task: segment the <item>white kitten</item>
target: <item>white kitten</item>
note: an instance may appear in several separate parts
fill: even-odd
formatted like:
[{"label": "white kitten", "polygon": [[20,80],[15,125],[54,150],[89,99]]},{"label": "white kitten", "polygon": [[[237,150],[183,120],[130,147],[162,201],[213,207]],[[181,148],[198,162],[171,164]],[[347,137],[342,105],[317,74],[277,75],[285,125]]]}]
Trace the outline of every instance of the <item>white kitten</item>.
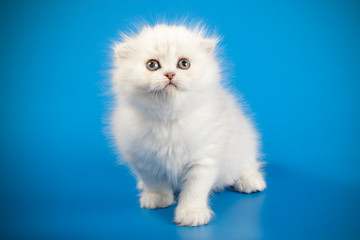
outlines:
[{"label": "white kitten", "polygon": [[114,52],[113,90],[116,95],[116,105],[112,120],[112,130],[121,153],[136,175],[141,193],[140,203],[142,208],[164,208],[174,203],[174,191],[180,191],[177,207],[175,211],[175,222],[180,225],[195,226],[209,223],[212,213],[208,205],[208,196],[211,191],[219,190],[227,186],[233,186],[236,191],[248,193],[262,191],[266,186],[260,169],[257,134],[249,120],[244,114],[232,95],[221,85],[220,65],[216,58],[215,50],[217,43],[217,38],[206,38],[204,31],[200,28],[190,29],[182,26],[157,25],[153,27],[145,27],[135,37],[125,37],[124,41],[115,45]]}]

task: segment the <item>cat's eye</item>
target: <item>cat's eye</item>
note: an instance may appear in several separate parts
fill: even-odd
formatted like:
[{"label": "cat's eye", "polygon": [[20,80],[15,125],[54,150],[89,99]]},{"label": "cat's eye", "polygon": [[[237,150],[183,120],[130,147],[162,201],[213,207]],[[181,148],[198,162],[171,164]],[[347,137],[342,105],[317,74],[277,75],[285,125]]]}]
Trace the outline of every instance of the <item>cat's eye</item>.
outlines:
[{"label": "cat's eye", "polygon": [[177,66],[178,66],[178,68],[185,70],[189,68],[190,67],[190,63],[188,59],[184,58],[183,58],[181,59],[180,59]]},{"label": "cat's eye", "polygon": [[146,67],[151,71],[155,71],[159,69],[160,67],[160,63],[156,60],[152,59],[150,60],[146,63]]}]

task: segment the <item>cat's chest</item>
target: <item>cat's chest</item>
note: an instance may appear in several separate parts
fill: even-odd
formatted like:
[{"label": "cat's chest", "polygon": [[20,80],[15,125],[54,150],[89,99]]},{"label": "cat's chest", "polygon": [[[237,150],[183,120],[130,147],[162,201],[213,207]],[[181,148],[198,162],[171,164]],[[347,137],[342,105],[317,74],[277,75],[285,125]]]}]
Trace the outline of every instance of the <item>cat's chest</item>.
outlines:
[{"label": "cat's chest", "polygon": [[136,156],[131,160],[137,165],[147,169],[154,174],[161,176],[164,176],[176,185],[181,177],[186,166],[195,158],[195,152],[193,148],[195,146],[192,141],[188,129],[180,123],[155,123],[150,124],[148,123],[138,127],[139,128],[135,138],[134,138],[131,150],[132,152],[132,156]]},{"label": "cat's chest", "polygon": [[192,142],[191,135],[192,137],[191,129],[186,123],[179,121],[177,122],[148,122],[139,127],[139,130],[135,141],[143,146],[139,146],[142,150],[144,154],[150,157],[158,159],[160,161],[183,161],[184,158],[188,158],[190,153],[192,152],[191,148]]},{"label": "cat's chest", "polygon": [[209,143],[210,139],[217,139],[213,136],[218,126],[214,120],[214,114],[206,108],[194,112],[176,120],[161,120],[149,117],[143,114],[141,114],[129,108],[119,112],[119,121],[125,124],[119,124],[118,132],[121,133],[120,143],[123,151],[129,155],[129,160],[133,159],[151,161],[156,165],[161,164],[177,164],[182,165],[202,157],[203,151]]}]

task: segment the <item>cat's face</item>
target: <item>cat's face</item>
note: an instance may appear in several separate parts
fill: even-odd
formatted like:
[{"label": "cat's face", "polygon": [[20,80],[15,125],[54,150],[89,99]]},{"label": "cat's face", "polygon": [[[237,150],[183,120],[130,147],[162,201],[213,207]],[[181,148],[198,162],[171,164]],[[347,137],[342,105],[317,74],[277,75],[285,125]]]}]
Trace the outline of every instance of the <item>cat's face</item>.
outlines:
[{"label": "cat's face", "polygon": [[127,39],[126,41],[115,46],[115,57],[114,86],[116,91],[121,91],[128,94],[146,96],[168,96],[175,97],[179,95],[195,94],[200,91],[204,91],[219,82],[219,67],[214,56],[214,51],[217,41],[214,39],[207,39],[202,37],[200,33],[192,31],[180,26],[174,26],[158,25],[152,28],[144,28],[136,37]]}]

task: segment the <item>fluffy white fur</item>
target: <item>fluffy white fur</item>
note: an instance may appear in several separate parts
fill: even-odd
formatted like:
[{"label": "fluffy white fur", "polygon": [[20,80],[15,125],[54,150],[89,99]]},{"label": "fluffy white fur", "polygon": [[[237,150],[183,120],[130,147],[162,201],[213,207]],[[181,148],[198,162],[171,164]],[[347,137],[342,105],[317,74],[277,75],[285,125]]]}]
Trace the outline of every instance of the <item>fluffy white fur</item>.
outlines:
[{"label": "fluffy white fur", "polygon": [[[251,123],[231,94],[222,86],[220,64],[216,58],[217,39],[207,37],[201,28],[190,29],[184,26],[167,25],[163,24],[152,27],[145,27],[136,35],[126,38],[114,46],[113,90],[116,96],[116,104],[112,120],[112,130],[119,150],[136,175],[141,193],[140,204],[142,208],[164,208],[174,203],[174,192],[180,192],[174,220],[178,225],[195,226],[209,223],[212,213],[208,205],[208,196],[211,191],[220,190],[227,186],[233,186],[236,191],[247,193],[262,191],[266,186],[260,168],[258,145],[258,136]],[[146,64],[151,58],[159,61],[161,68],[155,71],[147,69]],[[180,58],[187,58],[191,64],[189,69],[184,70],[176,67]],[[173,85],[168,85],[169,79],[163,74],[174,73],[172,81]]]}]

